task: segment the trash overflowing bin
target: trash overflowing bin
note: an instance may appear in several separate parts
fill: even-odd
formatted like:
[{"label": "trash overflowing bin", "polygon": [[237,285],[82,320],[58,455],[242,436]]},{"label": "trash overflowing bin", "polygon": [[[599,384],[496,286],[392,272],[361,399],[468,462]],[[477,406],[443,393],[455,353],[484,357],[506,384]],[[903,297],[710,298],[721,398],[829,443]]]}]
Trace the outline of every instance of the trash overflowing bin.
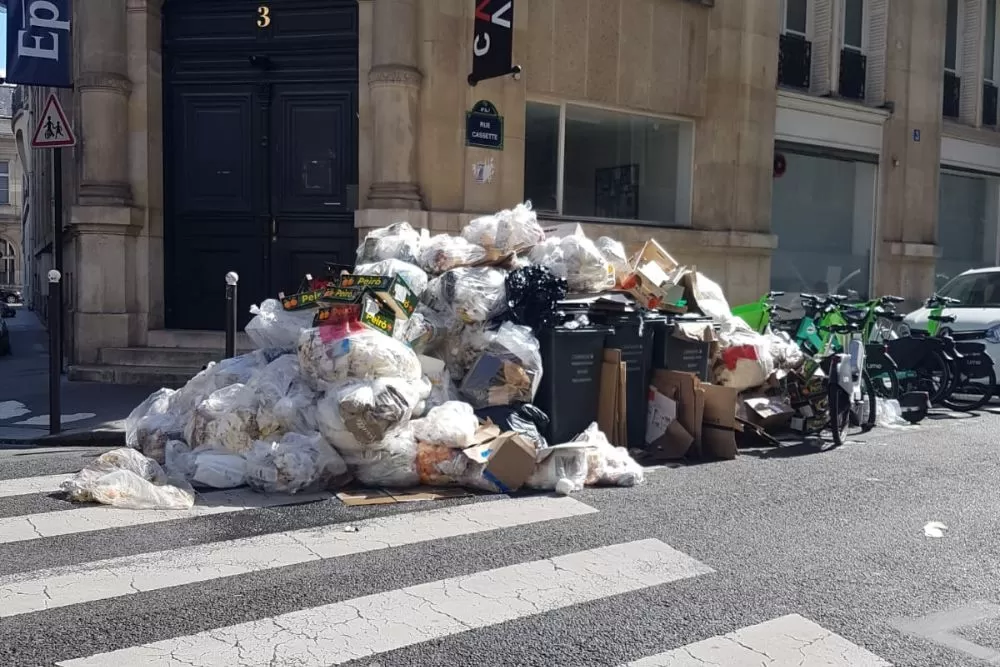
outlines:
[{"label": "trash overflowing bin", "polygon": [[654,318],[647,316],[647,322],[651,323],[654,333],[652,357],[652,368],[694,373],[701,381],[710,382],[711,341],[695,340],[676,336],[678,326],[687,325],[711,324],[711,319],[702,317],[658,317]]},{"label": "trash overflowing bin", "polygon": [[654,328],[647,323],[641,311],[616,311],[612,312],[596,310],[591,313],[592,320],[614,330],[607,333],[604,340],[604,348],[621,350],[622,360],[626,364],[627,442],[629,447],[640,448],[644,446],[648,407],[648,389],[651,378]]},{"label": "trash overflowing bin", "polygon": [[600,390],[600,378],[605,339],[615,331],[608,326],[581,325],[577,322],[576,326],[564,324],[541,329],[538,333],[541,350],[543,369],[542,378],[534,404],[549,416],[549,426],[547,432],[543,434],[552,445],[568,442],[585,430],[597,414]]}]

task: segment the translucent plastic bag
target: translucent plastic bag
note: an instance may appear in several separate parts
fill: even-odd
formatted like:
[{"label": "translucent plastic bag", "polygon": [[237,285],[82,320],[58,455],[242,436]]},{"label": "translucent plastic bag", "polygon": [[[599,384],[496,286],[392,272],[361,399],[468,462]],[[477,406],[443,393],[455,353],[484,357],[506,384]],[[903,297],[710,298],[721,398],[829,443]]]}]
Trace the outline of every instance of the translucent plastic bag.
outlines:
[{"label": "translucent plastic bag", "polygon": [[499,329],[495,338],[473,365],[461,384],[460,395],[475,408],[531,402],[538,388],[542,373],[542,363],[539,342],[529,328],[506,322]]},{"label": "translucent plastic bag", "polygon": [[245,331],[257,348],[262,349],[276,348],[289,350],[294,349],[302,330],[311,326],[314,314],[313,310],[301,311],[286,311],[277,299],[267,299],[258,306],[251,306],[250,311],[254,316],[246,326]]},{"label": "translucent plastic bag", "polygon": [[130,413],[125,422],[126,444],[158,462],[163,462],[166,444],[169,440],[181,437],[183,432],[183,415],[172,409],[172,401],[176,391],[164,388],[153,393]]},{"label": "translucent plastic bag", "polygon": [[159,464],[130,448],[120,448],[103,454],[71,478],[62,483],[61,488],[74,502],[96,502],[123,508],[138,509],[188,509],[194,505],[194,491],[182,483],[168,484],[168,477]]},{"label": "translucent plastic bag", "polygon": [[502,256],[529,248],[544,240],[544,232],[537,221],[537,215],[531,208],[530,202],[517,205],[513,210],[504,210],[492,215],[485,216],[472,220],[462,231],[463,238],[472,243],[484,247],[491,256]]},{"label": "translucent plastic bag", "polygon": [[541,450],[538,454],[540,460],[536,465],[535,470],[524,485],[531,489],[552,491],[557,490],[566,493],[583,489],[589,472],[588,463],[588,449],[586,445],[565,444]]},{"label": "translucent plastic bag", "polygon": [[357,455],[345,457],[355,476],[360,483],[370,487],[409,488],[418,484],[420,478],[417,467],[417,444],[410,427],[406,425],[387,433],[376,448],[366,449]]},{"label": "translucent plastic bag", "polygon": [[217,489],[231,489],[245,485],[247,473],[245,456],[224,450],[209,447],[192,450],[180,441],[171,441],[167,446],[167,460],[166,469],[171,476],[181,478],[195,486]]},{"label": "translucent plastic bag", "polygon": [[175,393],[170,400],[170,412],[178,416],[185,428],[195,409],[215,391],[236,384],[245,384],[251,381],[255,375],[272,361],[286,352],[272,350],[259,350],[215,363],[211,363]]},{"label": "translucent plastic bag", "polygon": [[[444,362],[445,361],[423,355],[419,357],[424,374],[424,378],[428,381],[431,387],[430,393],[425,401],[425,406],[428,411],[449,401],[459,400],[458,391]],[[426,412],[414,410],[414,416],[421,416]]]},{"label": "translucent plastic bag", "polygon": [[386,377],[399,377],[406,380],[418,381],[422,374],[416,353],[403,343],[376,331],[361,331],[343,336],[332,327],[319,327],[304,331],[298,347],[298,359],[303,374],[316,388],[324,388],[330,383],[352,378],[359,379],[372,379]]},{"label": "translucent plastic bag", "polygon": [[365,264],[379,262],[384,260],[395,259],[418,265],[421,253],[421,246],[427,238],[426,230],[417,231],[408,222],[398,222],[383,228],[374,229],[368,233],[358,249],[355,264]]},{"label": "translucent plastic bag", "polygon": [[593,423],[573,442],[593,447],[587,450],[587,464],[588,470],[585,484],[589,486],[595,485],[628,487],[640,484],[644,481],[644,470],[631,456],[625,447],[613,447],[596,423]]},{"label": "translucent plastic bag", "polygon": [[416,461],[420,484],[432,486],[461,486],[469,473],[469,468],[472,463],[469,459],[461,450],[419,441],[418,437]]},{"label": "translucent plastic bag", "polygon": [[399,340],[408,345],[418,354],[433,353],[443,342],[449,331],[452,327],[444,315],[421,303],[400,328]]},{"label": "translucent plastic bag", "polygon": [[465,238],[453,236],[446,234],[440,234],[433,237],[424,244],[421,250],[421,260],[420,264],[425,271],[436,275],[455,268],[469,265],[487,259],[487,251],[481,246],[468,242]]},{"label": "translucent plastic bag", "polygon": [[[336,402],[339,415],[345,427],[361,445],[375,443],[382,439],[386,433],[409,419],[416,404],[411,400],[416,397],[401,390],[398,380],[378,380],[347,383],[321,401],[322,410],[327,411],[333,408],[324,404],[331,398]],[[324,421],[336,423],[332,418]]]},{"label": "translucent plastic bag", "polygon": [[247,482],[254,491],[266,493],[285,493],[292,494],[346,481],[348,469],[343,459],[323,438],[320,433],[302,434],[288,433],[277,441],[256,441],[247,455]]},{"label": "translucent plastic bag", "polygon": [[598,292],[613,288],[616,283],[615,272],[612,265],[592,241],[581,232],[561,237],[549,238],[532,250],[530,256],[532,263],[544,266],[560,277],[566,279],[570,291],[586,293]]},{"label": "translucent plastic bag", "polygon": [[194,448],[205,446],[219,447],[235,453],[245,453],[261,435],[257,417],[260,406],[259,396],[255,389],[243,384],[234,384],[214,392],[197,407],[193,416],[185,431],[185,440]]},{"label": "translucent plastic bag", "polygon": [[391,277],[400,276],[418,298],[422,293],[428,284],[428,277],[425,271],[417,265],[396,259],[388,259],[379,262],[360,264],[355,267],[354,271],[355,275],[369,275]]},{"label": "translucent plastic bag", "polygon": [[471,405],[458,401],[450,401],[431,409],[424,418],[412,422],[413,433],[418,442],[455,449],[463,449],[472,445],[479,426],[479,421],[475,414]]},{"label": "translucent plastic bag", "polygon": [[616,283],[620,283],[623,278],[631,273],[631,269],[624,245],[611,237],[603,236],[598,238],[595,244],[598,249],[604,258],[612,267],[615,273]]},{"label": "translucent plastic bag", "polygon": [[318,397],[302,377],[297,356],[293,354],[286,354],[276,359],[254,376],[248,385],[257,392],[259,399],[257,422],[262,437],[287,432],[305,432],[316,431],[315,407]]},{"label": "translucent plastic bag", "polygon": [[724,331],[720,333],[720,357],[722,363],[715,366],[715,380],[717,384],[742,391],[763,385],[775,370],[774,361],[771,354],[771,339],[751,331],[736,330],[728,333]]},{"label": "translucent plastic bag", "polygon": [[484,322],[497,316],[505,310],[507,300],[505,282],[507,273],[503,270],[491,267],[464,267],[451,270],[429,282],[425,297],[429,305],[439,312],[450,313],[457,319],[466,323],[477,323]]}]

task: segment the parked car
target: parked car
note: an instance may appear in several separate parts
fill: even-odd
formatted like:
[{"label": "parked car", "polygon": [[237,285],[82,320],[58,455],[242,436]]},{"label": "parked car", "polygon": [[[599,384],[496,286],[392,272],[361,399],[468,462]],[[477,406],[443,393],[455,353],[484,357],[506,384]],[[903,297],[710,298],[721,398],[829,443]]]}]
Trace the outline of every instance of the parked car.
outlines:
[{"label": "parked car", "polygon": [[[966,271],[947,282],[937,293],[942,296],[957,300],[959,303],[945,309],[943,314],[956,317],[954,322],[942,324],[941,329],[958,333],[968,331],[986,331],[983,340],[998,372],[1000,375],[1000,266]],[[906,315],[904,323],[912,329],[926,330],[928,326],[928,318],[931,312],[928,308],[923,307]]]},{"label": "parked car", "polygon": [[22,295],[20,290],[4,288],[0,288],[0,301],[9,304],[15,304],[22,303],[23,301]]}]

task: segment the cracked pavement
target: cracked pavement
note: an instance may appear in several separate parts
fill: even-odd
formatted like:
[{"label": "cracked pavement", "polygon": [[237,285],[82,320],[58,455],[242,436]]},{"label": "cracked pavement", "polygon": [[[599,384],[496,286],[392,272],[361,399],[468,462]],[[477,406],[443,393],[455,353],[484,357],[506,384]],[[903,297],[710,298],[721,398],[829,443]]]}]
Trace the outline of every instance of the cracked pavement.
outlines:
[{"label": "cracked pavement", "polygon": [[[22,517],[26,540],[0,542],[0,665],[15,667],[53,664],[132,647],[144,647],[111,665],[347,665],[353,667],[445,667],[470,664],[501,667],[691,667],[707,665],[976,667],[985,663],[933,639],[896,628],[898,619],[923,619],[976,603],[1000,605],[1000,496],[1000,415],[989,414],[960,420],[934,419],[916,431],[875,431],[840,449],[819,453],[808,448],[744,453],[737,461],[651,471],[646,485],[633,489],[588,489],[571,497],[584,511],[556,512],[539,504],[537,522],[499,512],[511,501],[480,498],[349,508],[336,501],[252,509],[134,525],[111,525],[84,532],[49,532],[59,516],[81,510],[45,494],[18,497],[0,517]],[[0,452],[0,478],[19,478],[72,470],[82,464],[80,452],[51,452],[20,456]],[[926,539],[921,528],[930,520],[950,526],[943,539]],[[426,510],[442,511],[449,518],[426,522]]]}]

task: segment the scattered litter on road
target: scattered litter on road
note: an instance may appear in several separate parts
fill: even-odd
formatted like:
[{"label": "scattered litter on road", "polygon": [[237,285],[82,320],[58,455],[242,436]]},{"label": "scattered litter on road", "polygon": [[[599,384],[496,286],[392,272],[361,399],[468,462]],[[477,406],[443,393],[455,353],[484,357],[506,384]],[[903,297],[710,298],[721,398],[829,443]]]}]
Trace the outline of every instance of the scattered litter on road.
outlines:
[{"label": "scattered litter on road", "polygon": [[947,526],[941,522],[933,521],[927,523],[924,527],[924,533],[926,537],[936,538],[940,538],[944,536],[944,531],[947,531]]}]

